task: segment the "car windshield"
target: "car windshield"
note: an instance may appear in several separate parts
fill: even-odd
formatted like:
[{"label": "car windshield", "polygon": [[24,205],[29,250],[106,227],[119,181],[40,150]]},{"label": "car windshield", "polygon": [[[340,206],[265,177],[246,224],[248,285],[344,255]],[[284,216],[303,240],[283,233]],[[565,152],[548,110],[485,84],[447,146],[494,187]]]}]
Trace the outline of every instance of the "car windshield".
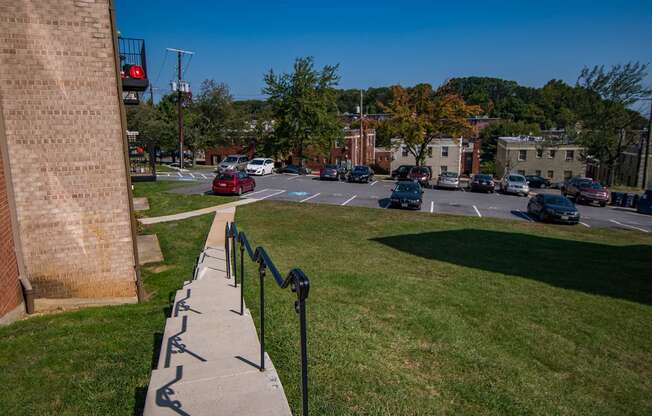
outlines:
[{"label": "car windshield", "polygon": [[337,169],[337,166],[335,165],[325,165],[325,167],[323,168],[328,169]]},{"label": "car windshield", "polygon": [[424,175],[422,174],[428,174],[429,172],[427,168],[423,167],[417,167],[412,169],[412,173]]},{"label": "car windshield", "polygon": [[563,206],[572,207],[572,202],[567,198],[563,196],[559,195],[550,195],[546,194],[545,196],[544,194],[544,200],[546,204],[556,205]]},{"label": "car windshield", "polygon": [[420,190],[419,186],[415,184],[409,183],[401,183],[395,188],[396,192],[403,192],[408,193],[419,194]]},{"label": "car windshield", "polygon": [[525,182],[525,178],[523,176],[511,175],[508,177],[508,181],[513,182]]},{"label": "car windshield", "polygon": [[476,175],[476,179],[481,180],[491,180],[492,177],[489,175]]},{"label": "car windshield", "polygon": [[440,175],[443,177],[455,178],[457,177],[457,173],[455,172],[444,172]]},{"label": "car windshield", "polygon": [[598,182],[594,182],[584,181],[586,182],[581,182],[579,185],[580,188],[587,189],[594,189],[598,190],[603,188],[601,184]]},{"label": "car windshield", "polygon": [[238,158],[233,156],[229,156],[223,161],[226,163],[233,163],[237,162]]},{"label": "car windshield", "polygon": [[219,180],[232,180],[234,176],[232,174],[228,173],[221,173],[218,177]]},{"label": "car windshield", "polygon": [[259,159],[255,159],[250,162],[251,165],[263,165],[264,161],[265,160]]},{"label": "car windshield", "polygon": [[365,166],[355,166],[353,170],[354,172],[363,173],[367,172],[367,167]]}]

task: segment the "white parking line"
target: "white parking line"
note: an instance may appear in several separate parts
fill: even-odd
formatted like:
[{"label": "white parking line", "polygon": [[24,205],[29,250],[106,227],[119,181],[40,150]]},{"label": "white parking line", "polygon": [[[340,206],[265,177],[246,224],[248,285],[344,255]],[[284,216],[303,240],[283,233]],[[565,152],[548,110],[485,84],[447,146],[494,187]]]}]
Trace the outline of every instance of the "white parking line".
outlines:
[{"label": "white parking line", "polygon": [[474,204],[473,207],[475,211],[478,216],[478,217],[482,217],[481,213],[480,212],[476,206]]},{"label": "white parking line", "polygon": [[588,226],[588,224],[583,222],[579,222],[580,224],[588,228],[591,228],[589,224]]},{"label": "white parking line", "polygon": [[309,197],[303,199],[299,201],[301,203],[307,201],[316,197],[320,195],[322,193],[319,193],[315,194]]},{"label": "white parking line", "polygon": [[205,174],[201,174],[201,175],[204,179],[208,179]]},{"label": "white parking line", "polygon": [[184,176],[180,173],[182,172],[177,172],[177,174],[179,177],[183,177]]},{"label": "white parking line", "polygon": [[649,231],[645,229],[633,226],[627,224],[621,223],[615,220],[611,219],[610,222],[614,223],[621,226],[626,227],[640,231],[645,233],[649,233]]},{"label": "white parking line", "polygon": [[293,176],[287,179],[288,181],[291,180],[297,179],[301,176],[299,175],[295,175],[297,176]]},{"label": "white parking line", "polygon": [[466,192],[464,189],[464,187],[460,186],[460,188],[459,188],[462,192]]},{"label": "white parking line", "polygon": [[369,185],[372,186],[373,186],[377,183],[379,182],[377,180],[373,182]]},{"label": "white parking line", "polygon": [[264,192],[270,190],[271,189],[267,188],[261,190],[253,192],[247,194],[247,196],[255,194]]},{"label": "white parking line", "polygon": [[434,201],[431,201],[430,208],[430,213],[434,213]]},{"label": "white parking line", "polygon": [[356,195],[354,195],[354,196],[345,201],[340,205],[342,206],[346,205],[358,196]]},{"label": "white parking line", "polygon": [[189,171],[189,175],[193,178],[195,178],[194,174],[190,172]]},{"label": "white parking line", "polygon": [[259,201],[262,200],[278,195],[279,195],[285,192],[285,190],[281,190],[281,191],[265,196],[261,198],[253,198],[251,199],[255,199]]}]

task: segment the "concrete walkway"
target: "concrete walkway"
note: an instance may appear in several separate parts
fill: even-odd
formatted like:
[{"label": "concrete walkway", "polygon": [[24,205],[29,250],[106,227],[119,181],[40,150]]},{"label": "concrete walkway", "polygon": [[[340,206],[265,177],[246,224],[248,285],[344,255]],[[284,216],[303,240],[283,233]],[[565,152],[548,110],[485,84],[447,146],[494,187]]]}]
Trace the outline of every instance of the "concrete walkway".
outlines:
[{"label": "concrete walkway", "polygon": [[157,368],[152,372],[143,415],[292,415],[282,386],[271,360],[267,356],[265,372],[259,372],[260,346],[253,320],[247,308],[243,316],[239,315],[240,297],[240,288],[235,288],[233,279],[227,279],[224,246],[224,232],[226,221],[233,221],[236,206],[211,208],[217,211],[195,274],[195,280],[188,282],[177,292],[170,317],[167,321]]},{"label": "concrete walkway", "polygon": [[155,224],[157,223],[181,220],[215,212],[229,212],[229,210],[241,205],[252,203],[257,201],[257,199],[249,198],[244,198],[233,202],[228,203],[186,212],[164,216],[145,218],[139,218],[138,221],[145,225]]}]

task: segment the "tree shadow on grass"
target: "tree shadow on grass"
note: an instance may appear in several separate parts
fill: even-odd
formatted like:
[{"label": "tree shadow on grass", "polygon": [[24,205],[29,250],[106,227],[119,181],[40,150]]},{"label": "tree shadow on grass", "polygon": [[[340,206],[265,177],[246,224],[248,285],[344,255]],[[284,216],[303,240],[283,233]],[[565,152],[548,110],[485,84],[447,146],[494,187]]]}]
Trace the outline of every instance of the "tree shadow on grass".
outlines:
[{"label": "tree shadow on grass", "polygon": [[609,245],[536,236],[526,234],[469,229],[455,230],[383,237],[372,240],[401,251],[428,259],[441,261],[482,270],[533,279],[561,288],[581,291],[586,293],[622,299],[648,305],[652,304],[652,245],[613,246]]}]

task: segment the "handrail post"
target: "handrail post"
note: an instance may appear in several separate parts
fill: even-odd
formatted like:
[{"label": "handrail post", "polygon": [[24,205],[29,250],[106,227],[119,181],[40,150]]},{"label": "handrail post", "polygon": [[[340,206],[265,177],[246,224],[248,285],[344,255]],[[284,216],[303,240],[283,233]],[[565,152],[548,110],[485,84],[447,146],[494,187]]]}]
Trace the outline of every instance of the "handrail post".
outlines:
[{"label": "handrail post", "polygon": [[264,285],[265,269],[266,268],[265,264],[261,260],[259,267],[260,294],[260,363],[260,371],[265,371],[265,359],[264,355],[265,347],[265,306]]},{"label": "handrail post", "polygon": [[225,251],[227,268],[226,273],[227,271],[227,278],[230,279],[231,277],[231,271],[230,250],[229,242],[230,234],[230,228],[228,222],[227,223],[225,227]]},{"label": "handrail post", "polygon": [[300,324],[300,337],[301,359],[301,372],[302,412],[302,416],[308,416],[308,376],[307,347],[307,329],[306,318],[305,299],[301,298],[295,302],[295,308],[299,314]]},{"label": "handrail post", "polygon": [[[244,250],[245,252],[244,244],[240,243],[240,261],[241,259],[240,266],[240,315],[243,315],[243,302],[244,278],[245,275],[244,270]],[[236,288],[237,286],[237,280],[236,282]]]},{"label": "handrail post", "polygon": [[236,283],[237,285],[237,266],[236,245],[236,236],[232,225],[232,234],[231,232],[232,240],[232,257],[231,255],[233,266],[232,264],[233,270],[233,276]]}]

